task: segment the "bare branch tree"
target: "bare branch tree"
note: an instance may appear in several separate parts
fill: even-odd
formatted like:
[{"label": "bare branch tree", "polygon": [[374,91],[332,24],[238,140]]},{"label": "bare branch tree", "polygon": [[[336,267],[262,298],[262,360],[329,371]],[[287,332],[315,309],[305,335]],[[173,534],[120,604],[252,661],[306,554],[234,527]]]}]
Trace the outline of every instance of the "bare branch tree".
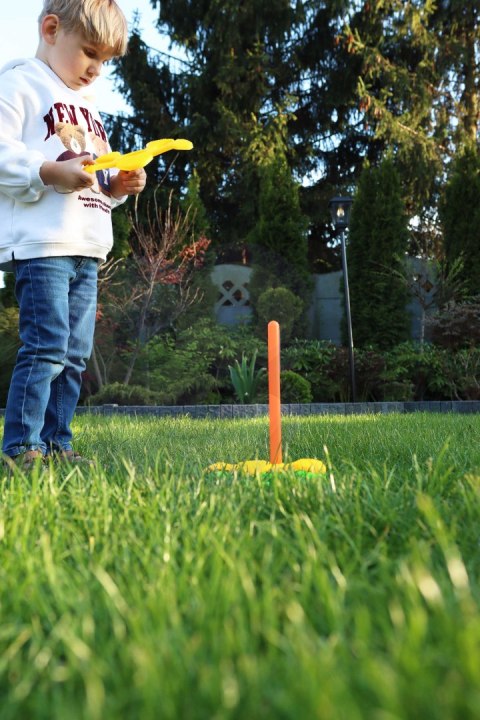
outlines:
[{"label": "bare branch tree", "polygon": [[[210,243],[206,237],[195,239],[193,214],[188,209],[185,213],[172,207],[172,194],[165,210],[160,209],[155,195],[152,207],[147,208],[147,219],[140,223],[136,212],[132,224],[132,253],[128,258],[106,264],[102,269],[100,283],[100,310],[109,317],[116,316],[129,333],[128,361],[123,382],[128,384],[144,344],[165,327],[171,327],[188,308],[200,299],[200,291],[193,286],[194,273],[203,266],[206,251]],[[93,362],[98,381],[106,382],[105,363],[102,370],[98,345]]]}]

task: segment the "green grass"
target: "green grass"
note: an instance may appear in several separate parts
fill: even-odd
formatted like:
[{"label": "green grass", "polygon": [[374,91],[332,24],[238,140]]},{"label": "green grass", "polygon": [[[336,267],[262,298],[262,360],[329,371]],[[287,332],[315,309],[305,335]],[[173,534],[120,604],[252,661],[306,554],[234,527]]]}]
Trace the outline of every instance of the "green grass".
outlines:
[{"label": "green grass", "polygon": [[268,458],[268,425],[265,419],[235,421],[80,417],[76,422],[77,450],[98,460],[93,470],[46,470],[30,476],[0,474],[0,719],[223,719],[418,720],[464,720],[480,718],[480,445],[480,416],[415,414],[283,419],[284,458],[328,457],[328,476],[309,481],[290,475],[271,478],[208,475],[203,469],[212,462]]}]

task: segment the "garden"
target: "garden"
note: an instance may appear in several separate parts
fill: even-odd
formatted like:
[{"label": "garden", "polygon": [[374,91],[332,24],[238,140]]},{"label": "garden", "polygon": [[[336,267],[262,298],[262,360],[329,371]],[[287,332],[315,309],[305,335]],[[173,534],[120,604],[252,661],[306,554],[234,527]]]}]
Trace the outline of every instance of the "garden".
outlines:
[{"label": "garden", "polygon": [[[100,269],[95,344],[83,377],[82,410],[74,420],[75,447],[93,466],[40,464],[28,473],[0,466],[0,720],[190,720],[418,720],[477,720],[480,716],[480,455],[478,414],[437,413],[287,416],[283,420],[283,469],[243,463],[268,459],[268,418],[225,419],[94,414],[96,405],[171,406],[264,403],[268,399],[266,324],[275,319],[281,326],[281,399],[283,403],[341,403],[353,400],[349,351],[354,349],[356,401],[480,400],[480,209],[480,155],[478,150],[479,14],[476,3],[325,0],[201,3],[158,2],[158,29],[173,54],[146,46],[137,15],[130,27],[129,52],[109,66],[132,113],[101,117],[113,149],[132,152],[155,138],[188,138],[192,152],[155,158],[149,165],[146,191],[113,211],[114,249]],[[213,268],[224,263],[249,267],[248,316],[226,326],[216,316],[219,288],[212,283]],[[6,273],[0,292],[0,405],[3,409],[20,341],[13,275]],[[325,309],[314,304],[315,289],[325,276],[342,271],[340,304],[347,310],[347,260],[354,348],[350,348],[346,316],[341,321],[341,341],[332,341]],[[342,237],[328,215],[333,195],[351,199],[351,215]],[[301,458],[319,459],[325,471],[297,471],[290,463]]]}]

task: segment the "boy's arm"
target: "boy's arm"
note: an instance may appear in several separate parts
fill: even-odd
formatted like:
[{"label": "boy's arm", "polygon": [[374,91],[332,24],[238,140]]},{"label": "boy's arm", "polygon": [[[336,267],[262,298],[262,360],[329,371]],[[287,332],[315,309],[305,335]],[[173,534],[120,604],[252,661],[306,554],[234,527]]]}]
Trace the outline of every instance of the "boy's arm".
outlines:
[{"label": "boy's arm", "polygon": [[35,202],[39,200],[45,190],[45,186],[40,176],[40,168],[46,158],[39,152],[28,152],[26,147],[22,143],[5,141],[0,136],[0,192],[16,200],[24,202]]},{"label": "boy's arm", "polygon": [[24,116],[24,109],[15,96],[11,97],[7,95],[0,97],[0,192],[16,200],[24,202],[36,202],[43,194],[45,187],[40,175],[40,167],[46,159],[40,151],[29,151],[22,140]]},{"label": "boy's arm", "polygon": [[45,161],[41,166],[39,172],[41,178],[45,186],[52,185],[58,185],[69,190],[78,191],[90,187],[94,184],[95,176],[87,172],[83,169],[85,165],[93,163],[93,159],[87,155],[63,161]]},{"label": "boy's arm", "polygon": [[23,202],[36,202],[43,196],[47,185],[58,185],[69,190],[81,190],[91,186],[95,179],[93,175],[84,171],[83,166],[94,162],[89,155],[58,162],[48,160],[42,152],[29,149],[23,140],[27,110],[25,106],[24,95],[16,86],[11,77],[2,76],[2,85],[0,95],[0,192],[15,200]]}]

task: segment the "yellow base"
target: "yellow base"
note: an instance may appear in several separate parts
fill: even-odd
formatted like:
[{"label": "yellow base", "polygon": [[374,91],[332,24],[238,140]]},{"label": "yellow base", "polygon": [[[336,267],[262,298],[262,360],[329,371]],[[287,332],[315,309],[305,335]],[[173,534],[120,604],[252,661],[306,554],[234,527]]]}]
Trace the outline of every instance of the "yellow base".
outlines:
[{"label": "yellow base", "polygon": [[263,460],[249,460],[234,464],[222,462],[214,463],[207,468],[207,471],[222,471],[227,472],[240,471],[246,474],[255,475],[268,472],[297,471],[302,471],[317,474],[326,474],[326,467],[324,463],[317,459],[304,458],[288,463],[272,464]]}]

